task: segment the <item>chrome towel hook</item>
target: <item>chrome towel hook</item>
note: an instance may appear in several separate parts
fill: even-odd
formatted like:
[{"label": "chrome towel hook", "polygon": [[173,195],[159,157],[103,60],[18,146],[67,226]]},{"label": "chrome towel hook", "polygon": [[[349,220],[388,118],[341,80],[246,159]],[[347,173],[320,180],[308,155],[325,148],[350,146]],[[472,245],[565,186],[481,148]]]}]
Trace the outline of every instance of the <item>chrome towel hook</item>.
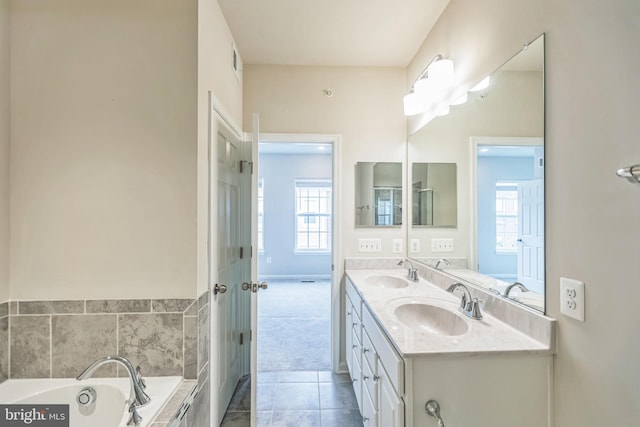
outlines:
[{"label": "chrome towel hook", "polygon": [[438,427],[445,427],[444,422],[441,416],[440,415],[440,407],[439,403],[435,400],[432,399],[427,402],[425,406],[425,411],[426,409],[427,414],[437,419],[438,423]]},{"label": "chrome towel hook", "polygon": [[640,164],[636,164],[631,166],[617,170],[617,176],[628,179],[631,183],[640,183]]}]

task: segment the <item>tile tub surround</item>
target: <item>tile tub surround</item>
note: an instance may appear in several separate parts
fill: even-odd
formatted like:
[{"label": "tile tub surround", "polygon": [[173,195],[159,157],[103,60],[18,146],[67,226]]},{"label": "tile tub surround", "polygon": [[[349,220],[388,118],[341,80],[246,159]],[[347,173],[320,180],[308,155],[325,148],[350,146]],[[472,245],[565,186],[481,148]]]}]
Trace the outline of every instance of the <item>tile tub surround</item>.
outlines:
[{"label": "tile tub surround", "polygon": [[[131,360],[134,365],[140,365],[145,376],[181,376],[188,379],[196,379],[206,362],[198,361],[198,357],[208,356],[208,352],[199,351],[199,341],[208,339],[208,324],[199,320],[208,313],[208,291],[197,299],[78,300],[40,301],[11,301],[0,304],[0,381],[10,378],[64,378],[75,377],[94,360],[104,356],[117,354]],[[105,377],[124,374],[117,366],[106,365],[99,369],[96,375]]]},{"label": "tile tub surround", "polygon": [[[464,283],[469,289],[473,298],[478,298],[485,301],[483,311],[536,340],[547,345],[552,353],[556,353],[557,327],[557,321],[541,313],[526,306],[501,298],[486,290],[477,287],[459,278],[450,275],[445,272],[417,263],[412,263],[418,271],[418,276],[422,279],[445,290],[452,284],[459,282]],[[406,258],[385,258],[375,259],[345,259],[345,270],[405,270],[405,266],[398,266],[397,262]]]},{"label": "tile tub surround", "polygon": [[0,383],[3,382],[9,378],[9,302],[0,303]]}]

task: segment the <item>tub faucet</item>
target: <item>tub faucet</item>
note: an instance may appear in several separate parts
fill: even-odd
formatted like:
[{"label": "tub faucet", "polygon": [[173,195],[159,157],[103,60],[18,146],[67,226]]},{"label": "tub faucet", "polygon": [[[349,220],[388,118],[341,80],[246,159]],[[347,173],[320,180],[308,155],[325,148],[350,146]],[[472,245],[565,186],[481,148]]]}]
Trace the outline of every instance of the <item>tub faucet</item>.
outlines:
[{"label": "tub faucet", "polygon": [[443,259],[438,260],[435,265],[435,268],[438,269],[440,264],[443,263],[446,265],[451,265],[452,263],[448,260],[445,258],[441,258]]},{"label": "tub faucet", "polygon": [[139,369],[137,373],[128,359],[118,356],[108,356],[96,360],[75,379],[80,380],[91,378],[98,368],[108,363],[116,363],[125,367],[127,371],[130,381],[129,411],[130,415],[127,425],[139,425],[142,419],[138,413],[137,408],[145,405],[151,401],[151,399],[144,390],[144,383],[140,374]]},{"label": "tub faucet", "polygon": [[453,293],[458,287],[462,288],[464,292],[461,298],[461,302],[460,304],[459,311],[463,313],[467,316],[473,319],[478,320],[483,318],[480,308],[479,301],[476,297],[472,299],[469,289],[463,284],[458,282],[451,285],[447,288],[447,291]]},{"label": "tub faucet", "polygon": [[521,290],[523,292],[527,292],[530,290],[520,282],[514,282],[506,287],[504,293],[504,297],[509,297],[509,294],[513,288],[517,288]]},{"label": "tub faucet", "polygon": [[405,259],[406,260],[401,260],[397,265],[401,265],[406,262],[409,266],[408,268],[407,279],[412,281],[414,282],[418,282],[419,280],[417,270],[412,264],[410,261]]}]

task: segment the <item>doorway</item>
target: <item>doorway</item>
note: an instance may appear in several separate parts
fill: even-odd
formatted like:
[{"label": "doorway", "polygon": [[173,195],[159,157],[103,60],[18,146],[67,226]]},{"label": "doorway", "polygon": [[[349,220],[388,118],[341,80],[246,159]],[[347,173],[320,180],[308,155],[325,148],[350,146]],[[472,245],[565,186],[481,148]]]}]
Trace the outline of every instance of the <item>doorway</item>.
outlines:
[{"label": "doorway", "polygon": [[536,138],[486,138],[480,144],[477,137],[473,149],[475,177],[477,247],[476,266],[479,272],[497,279],[498,283],[511,283],[518,282],[523,285],[522,291],[542,292],[544,285],[544,185],[543,177],[544,148]]},{"label": "doorway", "polygon": [[331,144],[310,142],[260,142],[259,147],[258,246],[258,279],[269,283],[270,291],[261,298],[258,313],[258,372],[270,375],[275,372],[312,371],[331,371],[331,273],[333,230],[333,188],[332,171],[333,157]]}]

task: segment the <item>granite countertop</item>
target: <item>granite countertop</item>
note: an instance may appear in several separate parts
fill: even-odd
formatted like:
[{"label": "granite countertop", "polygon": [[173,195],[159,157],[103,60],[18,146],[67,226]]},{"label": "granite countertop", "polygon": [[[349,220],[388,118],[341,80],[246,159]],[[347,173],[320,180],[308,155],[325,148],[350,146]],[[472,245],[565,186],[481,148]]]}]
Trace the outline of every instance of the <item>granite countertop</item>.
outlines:
[{"label": "granite countertop", "polygon": [[[474,320],[457,311],[460,303],[460,297],[422,279],[418,282],[407,281],[408,286],[401,288],[385,288],[368,279],[375,276],[388,276],[406,279],[406,269],[395,269],[391,270],[347,270],[346,274],[354,285],[373,315],[384,330],[402,357],[437,355],[467,355],[511,353],[552,354],[551,344],[539,341],[485,312],[482,320]],[[448,310],[458,315],[468,326],[467,332],[459,335],[444,335],[427,332],[406,325],[400,321],[394,313],[395,308],[407,302],[424,303]]]}]

